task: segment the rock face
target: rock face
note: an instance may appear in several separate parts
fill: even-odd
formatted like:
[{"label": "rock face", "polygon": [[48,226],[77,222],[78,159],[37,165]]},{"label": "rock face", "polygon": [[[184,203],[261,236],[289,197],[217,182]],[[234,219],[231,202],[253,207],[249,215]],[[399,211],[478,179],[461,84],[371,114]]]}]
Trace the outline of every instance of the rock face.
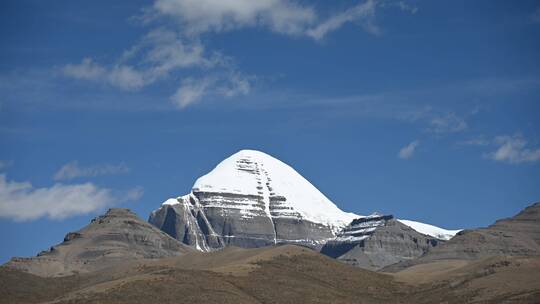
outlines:
[{"label": "rock face", "polygon": [[127,209],[110,209],[105,215],[94,218],[89,225],[76,232],[68,233],[61,244],[56,245],[32,258],[14,258],[5,266],[26,271],[41,276],[61,276],[81,272],[88,272],[102,269],[126,260],[144,258],[159,258],[179,255],[192,250],[143,220]]},{"label": "rock face", "polygon": [[418,258],[429,250],[443,241],[436,238],[421,234],[409,227],[394,219],[392,215],[383,215],[375,214],[370,216],[356,219],[349,225],[342,230],[335,239],[328,241],[321,250],[322,253],[352,265],[371,270],[378,270],[386,266],[406,260]]},{"label": "rock face", "polygon": [[497,256],[540,256],[540,203],[535,203],[522,211],[514,217],[500,220],[486,228],[461,231],[453,238],[447,242],[435,248],[417,260],[400,263],[389,267],[387,271],[398,271],[411,266],[441,260],[471,260],[488,257]]},{"label": "rock face", "polygon": [[203,251],[208,251],[228,245],[250,248],[285,243],[296,244],[319,248],[329,239],[334,238],[338,231],[359,216],[351,213],[343,212],[311,184],[288,165],[264,153],[250,150],[242,150],[223,161],[213,171],[195,181],[191,194],[168,200],[157,210],[151,213],[149,222],[185,244]]},{"label": "rock face", "polygon": [[149,218],[150,222],[184,244],[200,251],[213,251],[230,245],[246,248],[260,247],[284,243],[307,246],[348,263],[364,268],[375,269],[420,256],[443,239],[450,239],[456,232],[417,222],[404,220],[396,220],[391,216],[374,216],[366,217],[342,211],[290,166],[262,152],[250,150],[242,150],[219,163],[211,172],[197,179],[189,194],[165,201],[160,208],[152,212]]}]

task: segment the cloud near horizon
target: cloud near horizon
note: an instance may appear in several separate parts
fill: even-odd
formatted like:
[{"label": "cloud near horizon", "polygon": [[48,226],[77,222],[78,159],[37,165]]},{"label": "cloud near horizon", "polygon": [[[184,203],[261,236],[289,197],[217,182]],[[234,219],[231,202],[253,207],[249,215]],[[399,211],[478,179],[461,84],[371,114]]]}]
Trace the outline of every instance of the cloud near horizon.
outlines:
[{"label": "cloud near horizon", "polygon": [[91,183],[69,185],[58,183],[54,184],[52,187],[36,188],[29,182],[24,182],[8,181],[5,174],[0,174],[0,218],[10,219],[16,221],[29,221],[44,217],[55,220],[59,220],[78,215],[88,214],[119,203],[138,200],[143,194],[142,187],[134,188],[122,193],[117,193],[111,189],[99,187]]}]

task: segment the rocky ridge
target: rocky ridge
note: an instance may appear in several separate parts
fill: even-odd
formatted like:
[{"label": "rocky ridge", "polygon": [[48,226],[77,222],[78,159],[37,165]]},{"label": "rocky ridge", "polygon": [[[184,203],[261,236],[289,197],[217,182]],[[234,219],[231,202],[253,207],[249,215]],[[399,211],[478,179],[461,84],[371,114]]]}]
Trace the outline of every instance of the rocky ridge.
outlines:
[{"label": "rocky ridge", "polygon": [[513,217],[499,220],[487,227],[477,229],[463,230],[450,240],[442,245],[436,247],[417,259],[409,261],[405,261],[388,267],[385,271],[398,271],[415,265],[445,260],[472,260],[496,256],[517,256],[521,257],[530,256],[540,256],[540,202],[531,205],[523,210]]},{"label": "rocky ridge", "polygon": [[62,243],[51,247],[48,251],[41,252],[36,257],[26,258],[14,258],[6,264],[7,267],[21,270],[42,276],[61,276],[98,270],[130,260],[141,259],[154,259],[181,255],[192,250],[150,224],[141,219],[135,214],[127,209],[110,208],[106,214],[93,219],[90,224],[75,232],[71,232],[66,235]]},{"label": "rocky ridge", "polygon": [[418,258],[436,246],[445,241],[426,235],[422,234],[394,219],[392,215],[373,214],[373,215],[357,219],[353,221],[339,233],[336,238],[327,242],[321,249],[321,253],[337,259],[346,263],[363,268],[373,270],[378,270],[386,266],[391,265],[406,260]]}]

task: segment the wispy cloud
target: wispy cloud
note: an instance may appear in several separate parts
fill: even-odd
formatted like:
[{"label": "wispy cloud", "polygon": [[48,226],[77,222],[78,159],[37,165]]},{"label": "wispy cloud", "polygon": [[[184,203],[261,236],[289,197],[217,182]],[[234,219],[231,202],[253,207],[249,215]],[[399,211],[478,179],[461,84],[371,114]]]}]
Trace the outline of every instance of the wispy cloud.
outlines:
[{"label": "wispy cloud", "polygon": [[415,107],[411,107],[400,112],[397,118],[412,122],[423,122],[426,126],[426,130],[427,132],[439,135],[460,132],[469,128],[464,116],[459,115],[452,111],[437,109],[431,106],[419,106]]},{"label": "wispy cloud", "polygon": [[321,21],[320,14],[314,7],[307,4],[289,0],[261,0],[257,1],[243,0],[230,1],[216,0],[156,0],[151,9],[147,11],[143,19],[149,22],[161,17],[173,18],[183,28],[185,33],[192,36],[208,32],[219,32],[237,30],[250,27],[261,27],[280,34],[299,36],[307,36],[318,40],[349,22],[356,22],[367,32],[373,34],[379,34],[381,29],[373,22],[377,6],[389,8],[394,7],[413,14],[417,12],[418,8],[403,1],[392,2],[373,0],[359,1],[359,3],[341,12],[336,13]]},{"label": "wispy cloud", "polygon": [[143,194],[142,188],[135,188],[123,193],[115,193],[112,189],[101,188],[91,183],[77,184],[73,185],[55,184],[51,187],[47,188],[35,188],[28,182],[24,182],[8,181],[4,174],[0,174],[0,217],[17,221],[24,221],[33,220],[44,217],[52,219],[62,219],[78,215],[87,214],[121,202],[138,200]]},{"label": "wispy cloud", "polygon": [[208,51],[202,41],[205,34],[223,32],[258,27],[277,33],[290,36],[307,37],[320,40],[330,33],[337,30],[347,23],[354,22],[367,32],[378,35],[381,31],[374,21],[376,7],[397,7],[403,11],[414,13],[416,9],[403,2],[387,2],[393,5],[378,5],[379,0],[367,0],[341,12],[338,12],[322,21],[315,7],[306,3],[292,0],[195,0],[155,0],[152,6],[145,9],[145,13],[137,19],[147,26],[157,26],[152,29],[137,43],[124,51],[122,57],[111,63],[98,63],[90,57],[82,59],[81,63],[67,64],[61,68],[64,75],[71,78],[103,84],[129,91],[136,91],[172,76],[182,79],[178,88],[169,99],[179,110],[194,104],[211,95],[228,98],[250,94],[253,87],[253,75],[246,75],[234,64],[234,60],[216,51]]},{"label": "wispy cloud", "polygon": [[174,95],[170,97],[171,102],[178,108],[182,109],[192,104],[199,102],[206,96],[210,95],[228,98],[245,95],[249,94],[252,85],[248,78],[238,73],[228,73],[224,74],[198,78],[186,78],[182,80],[180,86]]},{"label": "wispy cloud", "polygon": [[396,5],[403,11],[404,11],[408,12],[412,14],[416,14],[418,11],[418,7],[411,5],[403,1],[398,1]]},{"label": "wispy cloud", "polygon": [[104,83],[125,90],[138,90],[170,75],[171,72],[194,67],[206,69],[218,66],[227,66],[228,62],[225,57],[216,52],[211,55],[207,54],[201,43],[197,40],[186,40],[177,33],[171,30],[161,29],[156,29],[146,34],[137,44],[124,52],[118,62],[110,66],[98,64],[91,58],[84,58],[81,63],[65,65],[62,69],[64,75],[77,79]]},{"label": "wispy cloud", "polygon": [[213,80],[206,78],[196,80],[192,78],[185,78],[182,82],[176,93],[171,97],[171,101],[179,108],[184,108],[191,104],[197,102],[206,94],[209,87],[212,84]]},{"label": "wispy cloud", "polygon": [[495,138],[495,143],[498,147],[495,151],[485,154],[486,157],[495,161],[506,162],[506,163],[515,164],[540,161],[540,148],[529,148],[527,142],[522,135],[516,135],[510,136],[504,135],[506,136],[499,136]]},{"label": "wispy cloud", "polygon": [[65,180],[69,180],[81,177],[94,177],[102,175],[109,175],[124,174],[129,172],[131,170],[124,164],[103,164],[91,166],[84,167],[79,165],[79,161],[73,161],[66,164],[60,168],[58,172],[56,172],[54,176],[54,180],[58,181]]},{"label": "wispy cloud", "polygon": [[468,126],[464,118],[456,115],[455,113],[451,112],[443,115],[436,115],[432,116],[429,120],[429,124],[428,131],[439,134],[446,133],[453,133],[462,131],[467,130]]},{"label": "wispy cloud", "polygon": [[149,81],[142,72],[135,70],[133,67],[125,65],[116,65],[110,68],[97,64],[90,58],[84,58],[80,64],[69,64],[63,67],[62,70],[65,75],[76,79],[85,80],[96,82],[105,83],[118,88],[126,90],[137,90],[149,83]]},{"label": "wispy cloud", "polygon": [[124,52],[118,62],[110,66],[100,65],[90,58],[84,58],[80,64],[69,64],[63,67],[62,71],[64,75],[72,78],[106,84],[123,90],[134,91],[153,84],[159,80],[166,79],[178,72],[187,72],[202,71],[207,76],[197,79],[191,76],[185,76],[175,94],[169,98],[174,105],[181,109],[200,101],[203,97],[212,93],[227,98],[248,94],[252,86],[249,77],[238,71],[231,59],[218,52],[207,53],[198,38],[187,38],[174,31],[161,28],[150,32],[143,37],[140,42]]},{"label": "wispy cloud", "polygon": [[473,138],[461,141],[457,143],[458,145],[467,146],[486,146],[490,144],[491,142],[491,141],[482,137],[478,137],[480,138]]},{"label": "wispy cloud", "polygon": [[400,149],[399,154],[398,152],[398,157],[402,159],[410,159],[414,154],[420,142],[417,140],[415,140],[413,141],[404,147]]},{"label": "wispy cloud", "polygon": [[257,1],[247,0],[237,0],[233,1],[225,0],[156,0],[151,10],[147,12],[145,19],[150,20],[160,16],[171,17],[182,26],[188,34],[195,35],[211,31],[217,32],[235,30],[247,27],[261,26],[266,27],[275,32],[286,34],[298,34],[303,32],[305,28],[316,20],[316,13],[312,7],[300,5],[294,1],[280,0],[261,0]]},{"label": "wispy cloud", "polygon": [[351,22],[356,22],[360,24],[363,29],[369,33],[378,35],[380,32],[380,28],[372,21],[375,15],[376,1],[372,0],[367,1],[357,5],[345,11],[332,16],[327,20],[319,24],[314,28],[307,30],[306,34],[311,37],[317,40],[323,39],[328,34],[340,28],[345,24]]}]

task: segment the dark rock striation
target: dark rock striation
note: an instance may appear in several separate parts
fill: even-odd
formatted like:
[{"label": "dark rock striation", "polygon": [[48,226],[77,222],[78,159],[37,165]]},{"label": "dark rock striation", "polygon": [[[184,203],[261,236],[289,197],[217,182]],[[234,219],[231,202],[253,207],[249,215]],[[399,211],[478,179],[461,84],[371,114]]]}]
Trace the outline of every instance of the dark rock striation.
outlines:
[{"label": "dark rock striation", "polygon": [[223,161],[213,170],[196,181],[190,194],[180,197],[167,200],[160,208],[151,213],[148,221],[183,243],[201,251],[210,251],[230,245],[247,248],[259,247],[285,243],[307,246],[318,249],[329,239],[334,238],[339,230],[358,216],[342,211],[291,167],[264,153],[250,150],[242,150]]},{"label": "dark rock striation", "polygon": [[[300,218],[283,218],[269,216],[263,209],[264,205],[258,210],[250,210],[250,215],[246,216],[242,209],[228,207],[240,202],[257,200],[259,198],[247,197],[239,195],[195,192],[189,195],[170,200],[160,208],[151,213],[149,222],[183,243],[201,251],[210,251],[222,248],[229,245],[246,248],[252,248],[289,243],[307,246],[318,250],[325,242],[335,236],[334,232],[331,227]],[[219,206],[215,203],[219,201]]]},{"label": "dark rock striation", "polygon": [[346,263],[363,268],[373,270],[378,270],[386,266],[406,260],[418,258],[443,241],[420,233],[394,219],[392,215],[383,215],[375,214],[370,216],[354,220],[351,224],[343,229],[336,238],[327,242],[321,249],[321,253],[337,259]]}]

